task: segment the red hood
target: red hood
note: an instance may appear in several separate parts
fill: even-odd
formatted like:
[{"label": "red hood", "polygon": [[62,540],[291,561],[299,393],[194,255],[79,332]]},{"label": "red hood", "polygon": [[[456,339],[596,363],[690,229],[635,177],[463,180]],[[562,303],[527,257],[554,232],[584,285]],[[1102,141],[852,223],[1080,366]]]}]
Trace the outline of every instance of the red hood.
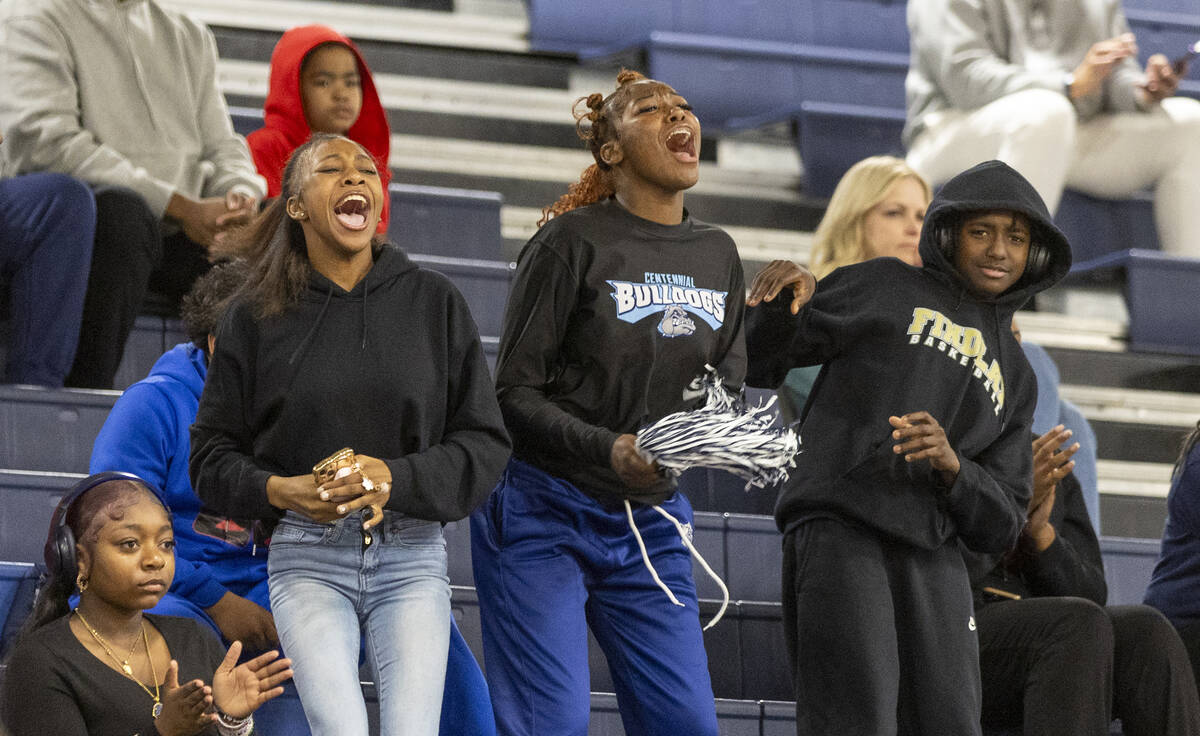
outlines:
[{"label": "red hood", "polygon": [[[300,79],[301,66],[308,53],[321,44],[333,42],[343,44],[351,50],[356,58],[361,80],[362,107],[358,118],[346,135],[365,147],[375,159],[386,192],[390,177],[388,166],[390,150],[390,133],[385,113],[369,70],[358,48],[350,39],[331,28],[321,25],[308,25],[290,29],[282,35],[272,54],[269,90],[264,109],[264,127],[250,134],[247,140],[258,171],[268,181],[268,197],[278,196],[281,190],[282,170],[290,153],[311,135],[303,110]],[[380,231],[385,233],[389,209],[389,198],[385,196]]]}]

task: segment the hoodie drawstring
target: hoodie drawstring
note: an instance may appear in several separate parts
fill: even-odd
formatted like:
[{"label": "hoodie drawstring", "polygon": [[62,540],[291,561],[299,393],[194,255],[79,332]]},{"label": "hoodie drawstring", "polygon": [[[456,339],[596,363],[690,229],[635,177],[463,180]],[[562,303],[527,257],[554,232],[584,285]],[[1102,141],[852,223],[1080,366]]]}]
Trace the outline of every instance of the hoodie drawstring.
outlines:
[{"label": "hoodie drawstring", "polygon": [[370,270],[364,276],[363,281],[362,304],[362,336],[361,349],[365,351],[367,346],[367,298],[369,291],[369,278]]},{"label": "hoodie drawstring", "polygon": [[311,338],[320,325],[331,300],[333,290],[332,283],[327,292],[326,298],[318,315],[312,326],[291,356],[288,361],[289,366],[293,364],[307,346]]},{"label": "hoodie drawstring", "polygon": [[[716,574],[691,541],[683,524],[657,504],[651,507],[674,525],[685,546],[706,572],[719,586],[723,595],[722,605],[714,617],[702,630],[706,631],[720,621],[728,607],[730,596],[727,586],[720,577]],[[648,552],[633,517],[631,503],[626,499],[624,503],[628,522],[640,550],[643,562],[657,586],[661,588],[675,606],[685,607],[661,579],[649,558]]]}]

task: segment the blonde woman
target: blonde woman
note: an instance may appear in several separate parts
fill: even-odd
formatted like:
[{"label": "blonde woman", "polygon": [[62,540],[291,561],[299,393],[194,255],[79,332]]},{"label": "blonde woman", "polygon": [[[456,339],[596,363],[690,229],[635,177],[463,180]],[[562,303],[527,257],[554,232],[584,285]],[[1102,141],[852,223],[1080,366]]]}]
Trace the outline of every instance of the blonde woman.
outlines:
[{"label": "blonde woman", "polygon": [[[862,160],[849,169],[839,182],[815,234],[809,261],[811,271],[818,280],[840,267],[879,257],[894,257],[914,266],[922,266],[917,247],[926,208],[931,199],[931,190],[925,180],[903,160],[892,156],[876,156]],[[791,369],[778,391],[781,410],[787,424],[798,420],[820,366]]]}]

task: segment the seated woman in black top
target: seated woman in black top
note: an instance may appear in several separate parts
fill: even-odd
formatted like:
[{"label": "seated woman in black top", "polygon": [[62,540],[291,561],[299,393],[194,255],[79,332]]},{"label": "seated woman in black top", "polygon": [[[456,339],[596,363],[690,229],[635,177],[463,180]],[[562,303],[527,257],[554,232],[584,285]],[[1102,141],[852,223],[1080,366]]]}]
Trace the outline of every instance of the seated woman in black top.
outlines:
[{"label": "seated woman in black top", "polygon": [[[99,736],[142,736],[245,735],[253,729],[252,713],[263,703],[284,691],[279,685],[291,676],[290,662],[272,651],[237,666],[242,645],[235,641],[226,653],[214,635],[192,619],[142,614],[157,603],[169,587],[174,574],[173,535],[169,515],[158,497],[134,475],[104,472],[85,479],[67,494],[54,513],[46,548],[49,578],[43,585],[31,619],[8,664],[0,700],[0,714],[12,735]],[[68,609],[68,598],[78,588],[79,600],[75,610]]]}]

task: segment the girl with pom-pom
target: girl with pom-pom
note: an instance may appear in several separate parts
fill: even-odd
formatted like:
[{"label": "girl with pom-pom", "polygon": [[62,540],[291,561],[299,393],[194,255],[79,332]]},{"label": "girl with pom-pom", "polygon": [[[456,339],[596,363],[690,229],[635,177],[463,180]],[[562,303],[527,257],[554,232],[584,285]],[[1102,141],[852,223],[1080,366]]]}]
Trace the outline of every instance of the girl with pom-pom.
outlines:
[{"label": "girl with pom-pom", "polygon": [[[693,219],[684,207],[684,192],[698,181],[701,125],[684,98],[666,84],[623,70],[613,94],[593,94],[577,103],[577,128],[596,161],[546,213],[541,227],[522,251],[507,313],[497,369],[497,392],[515,455],[489,501],[472,516],[473,563],[481,607],[488,678],[501,735],[586,734],[589,714],[588,626],[607,655],[627,734],[717,734],[717,724],[688,550],[678,530],[691,523],[691,508],[670,477],[637,452],[635,430],[673,412],[697,406],[701,394],[688,387],[711,363],[728,386],[740,388],[746,367],[742,330],[744,280],[735,244],[724,231]],[[679,606],[656,585],[655,574],[671,591]],[[681,528],[654,509],[655,504],[680,521]],[[645,543],[644,560],[635,528]]]}]

